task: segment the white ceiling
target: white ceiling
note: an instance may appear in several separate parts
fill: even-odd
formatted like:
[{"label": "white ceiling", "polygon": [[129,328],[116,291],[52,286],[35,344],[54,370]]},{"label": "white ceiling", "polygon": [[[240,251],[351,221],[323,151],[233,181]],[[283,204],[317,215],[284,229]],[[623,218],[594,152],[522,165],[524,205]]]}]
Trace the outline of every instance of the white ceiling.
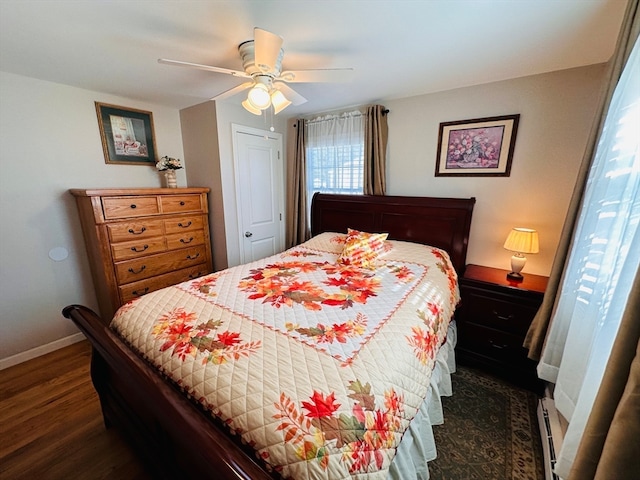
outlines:
[{"label": "white ceiling", "polygon": [[[284,111],[298,115],[428,93],[603,62],[612,55],[627,0],[198,0],[0,0],[0,70],[8,72],[177,108],[199,104],[243,81],[227,75],[158,64],[159,57],[243,70],[236,46],[252,38],[254,26],[276,33],[284,38],[283,70],[353,67],[355,80],[347,84],[290,84],[310,101]],[[241,101],[243,93],[226,101]]]}]

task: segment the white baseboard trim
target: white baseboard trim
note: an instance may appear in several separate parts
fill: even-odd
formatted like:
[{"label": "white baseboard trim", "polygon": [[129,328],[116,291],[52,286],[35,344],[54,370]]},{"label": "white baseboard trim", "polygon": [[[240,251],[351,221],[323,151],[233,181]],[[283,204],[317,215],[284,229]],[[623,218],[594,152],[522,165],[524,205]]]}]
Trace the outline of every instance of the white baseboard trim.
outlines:
[{"label": "white baseboard trim", "polygon": [[14,355],[0,360],[0,371],[5,369],[46,354],[81,341],[87,338],[80,332],[75,334],[23,352]]},{"label": "white baseboard trim", "polygon": [[538,418],[543,448],[545,475],[546,480],[561,480],[555,473],[554,469],[559,451],[563,441],[563,435],[558,414],[553,399],[548,397],[545,397],[539,400],[538,411]]}]

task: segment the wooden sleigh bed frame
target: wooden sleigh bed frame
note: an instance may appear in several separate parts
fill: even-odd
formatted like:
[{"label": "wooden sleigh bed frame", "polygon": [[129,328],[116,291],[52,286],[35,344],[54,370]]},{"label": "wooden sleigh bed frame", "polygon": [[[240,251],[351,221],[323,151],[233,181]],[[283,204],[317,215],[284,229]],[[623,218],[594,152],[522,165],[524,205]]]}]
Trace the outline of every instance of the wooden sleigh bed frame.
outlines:
[{"label": "wooden sleigh bed frame", "polygon": [[[265,471],[252,453],[228,434],[221,425],[164,378],[124,343],[108,326],[108,319],[102,319],[88,308],[78,305],[70,305],[63,309],[63,315],[75,322],[93,346],[91,369],[92,380],[100,399],[105,425],[116,427],[125,434],[154,471],[154,478],[203,478],[259,480],[277,477]],[[313,236],[325,232],[346,232],[347,227],[370,232],[389,232],[389,239],[410,241],[430,245],[447,251],[459,275],[464,271],[471,220],[475,199],[389,196],[363,196],[316,194],[313,199],[311,212]]]}]

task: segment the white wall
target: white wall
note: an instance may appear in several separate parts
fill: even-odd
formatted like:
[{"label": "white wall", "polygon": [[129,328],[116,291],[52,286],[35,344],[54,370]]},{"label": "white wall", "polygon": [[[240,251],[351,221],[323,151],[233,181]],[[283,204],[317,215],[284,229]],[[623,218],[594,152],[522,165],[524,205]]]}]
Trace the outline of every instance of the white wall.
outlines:
[{"label": "white wall", "polygon": [[[160,174],[151,166],[105,165],[94,102],[98,101],[151,111],[154,119],[157,150],[160,156],[184,157],[180,131],[179,114],[177,110],[11,74],[0,71],[0,359],[49,343],[77,332],[76,327],[59,313],[67,304],[80,303],[98,309],[74,200],[67,191],[71,188],[110,187],[162,187]],[[69,251],[68,259],[56,263],[47,256],[53,247],[63,247]],[[185,174],[183,169],[178,172],[178,186],[186,186]]]},{"label": "white wall", "polygon": [[[540,254],[529,256],[524,272],[547,275],[550,270],[578,170],[595,113],[601,86],[604,80],[604,65],[595,65],[421,96],[383,102],[389,110],[388,194],[463,197],[476,197],[467,260],[471,263],[509,269],[511,253],[501,248],[511,227],[520,226],[538,229],[540,238]],[[510,177],[434,177],[439,124],[443,122],[505,115],[521,114]]]}]

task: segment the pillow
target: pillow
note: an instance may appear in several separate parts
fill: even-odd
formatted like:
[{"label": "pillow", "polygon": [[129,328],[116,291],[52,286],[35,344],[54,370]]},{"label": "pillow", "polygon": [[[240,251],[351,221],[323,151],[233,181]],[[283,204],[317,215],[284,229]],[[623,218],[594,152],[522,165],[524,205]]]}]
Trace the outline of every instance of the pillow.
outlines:
[{"label": "pillow", "polygon": [[366,268],[375,268],[375,261],[380,254],[384,252],[384,243],[389,233],[368,233],[352,229],[348,229],[348,234],[345,241],[345,245],[341,253],[338,258],[338,263]]}]

